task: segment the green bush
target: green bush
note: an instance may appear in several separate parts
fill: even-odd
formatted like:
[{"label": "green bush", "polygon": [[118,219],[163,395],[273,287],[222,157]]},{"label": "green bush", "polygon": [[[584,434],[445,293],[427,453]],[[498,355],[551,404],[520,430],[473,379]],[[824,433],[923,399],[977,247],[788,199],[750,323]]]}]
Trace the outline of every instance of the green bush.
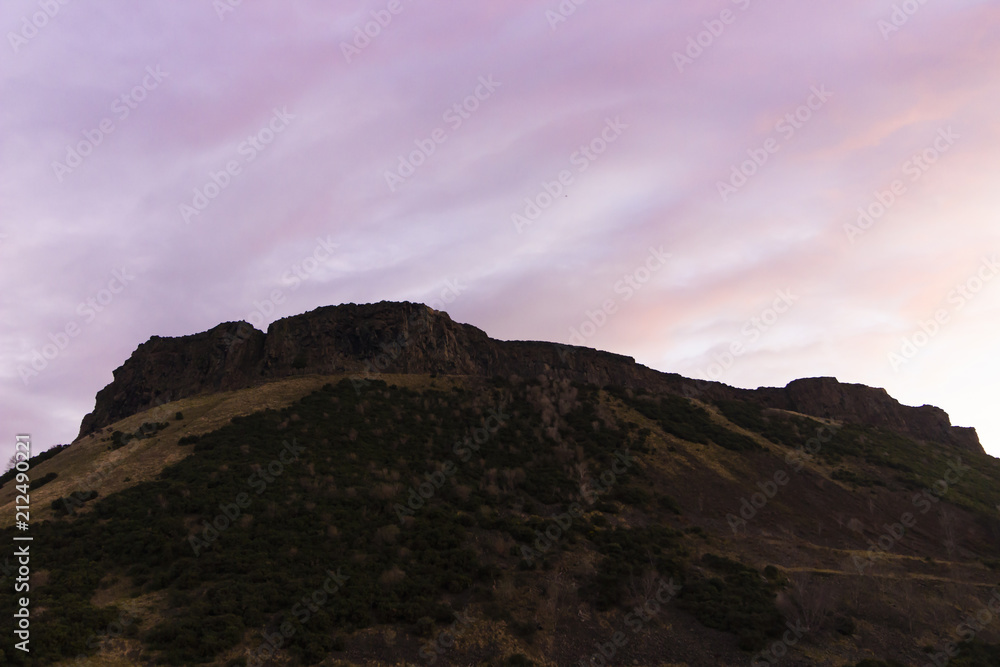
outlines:
[{"label": "green bush", "polygon": [[29,490],[33,490],[41,487],[58,477],[58,474],[54,472],[50,472],[40,478],[32,481],[29,485]]},{"label": "green bush", "polygon": [[760,434],[772,442],[789,447],[797,447],[816,434],[822,423],[809,418],[775,413],[765,414],[765,409],[759,404],[738,400],[719,400],[716,404],[725,417],[735,424]]},{"label": "green bush", "polygon": [[678,515],[682,514],[681,510],[676,500],[669,496],[664,494],[659,494],[657,497],[657,503],[661,508]]},{"label": "green bush", "polygon": [[1000,646],[987,644],[978,640],[974,640],[960,645],[958,656],[949,663],[950,667],[979,667],[987,665],[1000,665]]},{"label": "green bush", "polygon": [[655,525],[645,528],[615,528],[598,532],[592,539],[595,547],[603,557],[597,564],[597,571],[591,582],[584,586],[581,592],[592,599],[599,610],[607,610],[623,602],[625,585],[633,578],[639,578],[650,566],[662,576],[673,576],[679,579],[682,575],[682,558],[686,553],[682,544],[682,533],[663,526]]},{"label": "green bush", "polygon": [[705,409],[696,405],[689,399],[673,395],[664,395],[656,399],[628,399],[626,392],[613,392],[617,397],[627,402],[647,417],[654,420],[667,432],[683,440],[700,444],[712,444],[734,451],[756,451],[762,449],[754,440],[717,424]]},{"label": "green bush", "polygon": [[[73,642],[89,637],[91,622],[103,619],[86,604],[106,576],[124,574],[132,585],[127,595],[158,593],[169,603],[169,614],[143,629],[140,639],[149,663],[197,664],[215,660],[235,644],[280,622],[324,581],[326,569],[341,570],[351,578],[287,645],[291,661],[304,663],[335,651],[341,635],[376,625],[396,625],[422,633],[454,619],[453,603],[481,603],[489,598],[477,582],[492,581],[521,555],[487,553],[482,563],[470,535],[492,530],[515,537],[517,547],[533,543],[555,515],[579,500],[579,480],[554,448],[535,446],[545,439],[542,409],[503,384],[474,389],[412,391],[373,381],[358,389],[348,380],[325,387],[287,407],[237,418],[214,432],[179,439],[179,444],[194,445],[196,454],[164,468],[155,479],[138,483],[107,497],[78,492],[53,503],[57,513],[68,514],[90,501],[87,512],[32,527],[46,548],[38,553],[37,568],[50,571],[50,581],[35,594],[48,611],[31,626],[50,640],[46,665],[93,650]],[[536,566],[552,565],[560,550],[593,537],[602,550],[602,582],[587,581],[589,595],[618,601],[629,576],[653,565],[664,575],[681,571],[681,534],[664,528],[607,530],[593,523],[577,520]],[[600,475],[635,438],[629,428],[595,430],[596,389],[579,388],[579,404],[562,417],[561,435],[582,449],[591,475]],[[466,460],[455,452],[490,409],[503,401],[510,421]],[[456,464],[454,475],[416,510],[408,510],[409,487],[418,485],[448,461]],[[241,493],[249,493],[251,504],[241,512],[253,521],[237,520],[205,543],[206,526]],[[276,461],[292,439],[305,448],[298,461],[285,464],[257,494],[247,481]],[[648,501],[637,466],[612,494],[610,505]],[[480,489],[480,482],[488,470],[519,472],[510,485],[502,474],[497,497]],[[131,433],[112,434],[113,447],[163,430],[154,423]],[[392,540],[375,539],[379,527],[400,524],[399,507],[407,519]],[[386,498],[373,492],[398,473],[399,493]],[[380,584],[381,575],[399,566],[406,576],[391,585]],[[471,491],[461,500],[455,489],[459,484]],[[505,622],[514,623],[506,610],[498,609]],[[528,516],[514,514],[513,507],[524,508]],[[517,630],[530,637],[527,624]]]},{"label": "green bush", "polygon": [[124,433],[119,430],[112,431],[110,449],[114,450],[122,447],[134,440],[140,440],[152,437],[162,430],[169,426],[168,422],[153,423],[144,421],[134,433]]},{"label": "green bush", "polygon": [[98,492],[94,490],[82,492],[78,491],[73,493],[69,496],[53,500],[50,504],[50,508],[56,511],[57,516],[64,516],[68,514],[75,514],[75,510],[80,508],[86,503],[98,497]]},{"label": "green bush", "polygon": [[845,616],[837,616],[834,620],[834,628],[837,633],[846,636],[853,636],[856,631],[856,623],[851,617]]},{"label": "green bush", "polygon": [[[32,457],[28,461],[29,469],[33,469],[39,464],[53,457],[65,449],[70,445],[58,445]],[[18,472],[15,466],[0,476],[0,487],[15,478]]]},{"label": "green bush", "polygon": [[737,634],[740,648],[747,651],[761,650],[767,643],[768,639],[779,636],[784,628],[785,620],[775,606],[776,585],[766,581],[759,572],[730,559],[706,553],[701,560],[702,564],[719,573],[722,577],[690,577],[678,597],[678,606],[693,614],[699,622],[708,627]]}]

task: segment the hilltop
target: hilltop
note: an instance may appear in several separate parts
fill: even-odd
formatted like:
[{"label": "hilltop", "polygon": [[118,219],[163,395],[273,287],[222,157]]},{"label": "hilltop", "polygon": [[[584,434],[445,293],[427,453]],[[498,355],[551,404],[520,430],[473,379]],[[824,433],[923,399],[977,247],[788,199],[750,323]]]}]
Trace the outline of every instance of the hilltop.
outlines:
[{"label": "hilltop", "polygon": [[[15,664],[72,665],[81,653],[100,665],[639,665],[915,665],[946,662],[953,667],[1000,664],[1000,634],[981,614],[1000,593],[1000,461],[984,454],[974,430],[954,427],[939,408],[902,406],[883,390],[821,377],[797,380],[782,388],[739,389],[655,371],[617,354],[552,343],[496,340],[421,304],[385,303],[328,307],[274,322],[264,333],[245,323],[227,323],[191,336],[152,339],[140,345],[99,394],[76,442],[33,459],[33,656],[5,656]],[[0,540],[12,537],[14,485],[8,479],[0,489]],[[0,613],[12,613],[9,595]]]},{"label": "hilltop", "polygon": [[138,347],[124,365],[114,371],[114,381],[97,395],[95,410],[83,419],[81,437],[120,419],[162,403],[202,393],[239,389],[293,376],[349,374],[361,379],[382,374],[440,374],[486,378],[533,377],[553,370],[573,382],[677,393],[689,397],[747,400],[766,406],[889,429],[964,450],[983,452],[974,429],[951,426],[947,413],[931,405],[914,408],[901,405],[884,390],[839,382],[834,378],[799,379],[780,389],[741,390],[718,383],[690,380],[675,374],[661,373],[636,363],[633,358],[583,347],[544,342],[496,341],[474,326],[454,322],[447,314],[420,304],[383,302],[377,304],[329,306],[273,322],[265,334],[245,322],[223,323],[206,332],[177,338],[153,337]]}]

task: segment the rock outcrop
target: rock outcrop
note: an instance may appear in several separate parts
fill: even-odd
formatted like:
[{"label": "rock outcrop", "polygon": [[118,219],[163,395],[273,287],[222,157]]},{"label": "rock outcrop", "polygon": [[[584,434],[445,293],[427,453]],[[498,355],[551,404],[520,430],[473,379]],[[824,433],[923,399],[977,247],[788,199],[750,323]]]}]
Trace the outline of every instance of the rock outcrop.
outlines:
[{"label": "rock outcrop", "polygon": [[881,427],[911,436],[916,439],[942,443],[962,450],[983,452],[975,429],[952,426],[948,414],[940,408],[927,405],[916,407],[904,406],[890,396],[885,389],[869,387],[865,385],[842,383],[831,377],[796,379],[783,388],[763,388],[755,391],[757,400],[768,406],[820,417],[829,417],[848,422]]},{"label": "rock outcrop", "polygon": [[383,302],[377,304],[329,306],[273,322],[265,334],[245,322],[223,323],[204,333],[174,338],[154,337],[139,346],[127,361],[113,373],[114,381],[97,394],[95,410],[82,420],[81,436],[135,413],[166,402],[202,393],[242,388],[285,377],[304,374],[353,374],[362,379],[384,373],[447,374],[489,377],[535,376],[549,368],[558,368],[566,378],[600,385],[649,386],[664,375],[635,363],[633,358],[581,347],[545,343],[493,340],[475,326],[456,323],[445,313],[420,304]]},{"label": "rock outcrop", "polygon": [[81,425],[80,437],[128,416],[164,403],[205,392],[222,391],[250,386],[259,379],[259,362],[263,352],[265,335],[245,323],[223,323],[208,331],[188,336],[169,338],[154,336],[138,347],[124,364],[113,372],[114,381],[98,392],[94,411],[85,416]]},{"label": "rock outcrop", "polygon": [[375,304],[330,306],[273,322],[265,334],[245,322],[223,323],[204,333],[174,338],[154,337],[139,346],[127,361],[114,372],[114,381],[97,394],[95,410],[82,420],[81,436],[150,407],[196,394],[242,388],[300,374],[350,374],[362,379],[384,373],[442,374],[487,377],[534,377],[549,370],[573,381],[671,392],[706,399],[733,398],[756,401],[768,406],[869,425],[882,426],[914,437],[966,450],[983,451],[974,430],[952,427],[945,411],[929,406],[917,408],[902,406],[881,389],[841,383],[832,378],[796,380],[784,388],[738,389],[717,383],[691,381],[675,374],[661,373],[636,363],[633,358],[586,348],[553,343],[495,340],[474,326],[454,322],[447,314],[420,304],[384,302]]}]

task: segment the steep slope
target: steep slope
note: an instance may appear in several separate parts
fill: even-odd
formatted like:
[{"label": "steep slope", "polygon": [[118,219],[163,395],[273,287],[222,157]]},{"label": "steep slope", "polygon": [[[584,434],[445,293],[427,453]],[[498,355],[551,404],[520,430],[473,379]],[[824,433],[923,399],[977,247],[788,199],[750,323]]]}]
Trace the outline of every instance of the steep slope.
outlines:
[{"label": "steep slope", "polygon": [[[955,428],[939,408],[902,406],[884,391],[824,378],[797,380],[785,387],[744,390],[652,371],[618,355],[547,343],[497,341],[420,304],[381,304],[324,308],[273,323],[265,335],[243,323],[228,323],[194,336],[152,339],[139,347],[100,394],[77,442],[35,462],[33,588],[36,654],[13,664],[63,664],[83,653],[99,664],[337,665],[435,664],[826,665],[832,667],[888,657],[903,665],[947,662],[952,667],[1000,664],[997,629],[976,621],[998,588],[1000,461],[984,455],[973,430]],[[0,487],[1,527],[12,524],[14,483]],[[5,596],[0,614],[13,613]]]},{"label": "steep slope", "polygon": [[[600,664],[657,665],[852,665],[869,657],[922,667],[928,654],[956,640],[965,657],[951,659],[951,667],[996,664],[969,656],[996,655],[997,629],[984,625],[969,643],[956,626],[986,606],[998,580],[1000,461],[907,438],[887,429],[816,418],[737,399],[691,400],[673,393],[575,383],[553,370],[528,379],[401,375],[357,384],[348,378],[328,384],[284,407],[250,412],[194,437],[181,437],[186,416],[160,432],[160,445],[183,453],[155,477],[84,500],[101,480],[80,479],[63,465],[84,442],[102,443],[113,454],[142,458],[151,440],[94,436],[61,451],[44,464],[74,491],[52,507],[57,516],[33,527],[36,664],[71,664],[77,654],[95,654],[95,664],[342,665],[466,664],[491,666]],[[189,402],[190,419],[210,420],[212,408],[199,415]],[[12,613],[4,596],[0,614]]]}]

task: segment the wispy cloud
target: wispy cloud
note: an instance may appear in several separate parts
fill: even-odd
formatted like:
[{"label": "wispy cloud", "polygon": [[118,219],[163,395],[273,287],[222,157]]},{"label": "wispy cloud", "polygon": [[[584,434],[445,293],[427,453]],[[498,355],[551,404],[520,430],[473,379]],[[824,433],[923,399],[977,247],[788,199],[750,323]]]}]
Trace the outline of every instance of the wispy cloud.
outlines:
[{"label": "wispy cloud", "polygon": [[[587,344],[631,355],[659,369],[698,375],[782,289],[799,297],[793,308],[748,347],[721,379],[742,386],[784,384],[795,377],[822,374],[884,387],[905,402],[939,404],[960,424],[977,426],[987,447],[1000,455],[1000,421],[982,396],[995,395],[1000,359],[994,349],[1000,287],[988,285],[897,373],[886,359],[1000,243],[995,188],[1000,132],[994,118],[1000,95],[1000,7],[981,2],[928,3],[885,38],[880,21],[892,19],[892,3],[851,0],[834,5],[746,0],[679,6],[646,0],[629,4],[585,3],[564,17],[557,2],[437,7],[404,1],[405,10],[384,21],[385,2],[371,1],[353,10],[313,0],[290,6],[240,3],[220,15],[211,3],[65,5],[24,43],[7,43],[0,59],[0,93],[8,103],[0,120],[0,246],[4,328],[0,335],[0,420],[33,431],[38,447],[69,441],[113,369],[151,335],[183,335],[247,316],[264,295],[283,290],[270,320],[334,302],[437,298],[447,281],[460,277],[466,287],[450,313],[498,337],[566,341],[609,298],[623,306],[587,339]],[[106,290],[110,275],[125,265],[136,277],[27,386],[16,372],[76,318],[78,305]],[[843,231],[899,178],[907,189],[853,244]],[[651,246],[671,255],[626,304],[613,286],[643,263]],[[291,291],[285,274],[315,249],[318,239],[335,238],[337,253]],[[961,137],[914,181],[903,166],[949,127]],[[20,36],[39,3],[19,0],[0,9],[0,27]],[[717,185],[763,148],[768,158],[724,201]],[[805,122],[793,116],[822,85],[834,93]],[[422,163],[391,192],[385,172],[400,168],[400,157]],[[525,215],[526,201],[544,209],[519,235],[511,214]],[[592,145],[615,117],[629,126],[604,146]],[[276,108],[295,115],[272,139],[266,132]],[[675,59],[701,37],[701,52],[680,72]],[[356,41],[372,20],[379,28],[363,49]],[[601,152],[595,159],[573,162],[582,149]],[[482,79],[503,83],[487,96]],[[184,219],[181,203],[199,211]]]}]

